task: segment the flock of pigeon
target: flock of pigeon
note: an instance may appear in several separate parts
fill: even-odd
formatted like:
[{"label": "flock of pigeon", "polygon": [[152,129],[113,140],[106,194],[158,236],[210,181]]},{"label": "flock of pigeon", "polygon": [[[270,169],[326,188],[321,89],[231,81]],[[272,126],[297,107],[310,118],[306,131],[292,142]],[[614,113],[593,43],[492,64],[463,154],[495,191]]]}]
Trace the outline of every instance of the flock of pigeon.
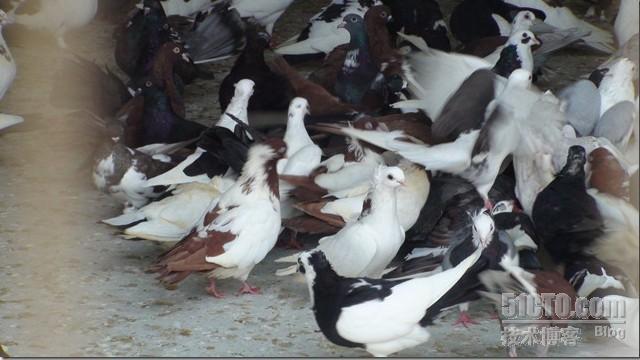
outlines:
[{"label": "flock of pigeon", "polygon": [[[468,303],[513,289],[527,294],[557,293],[629,303],[627,345],[638,348],[638,210],[630,203],[630,178],[638,169],[638,0],[622,0],[613,35],[584,21],[556,1],[553,5],[540,0],[461,0],[446,23],[436,0],[334,0],[310,20],[301,33],[275,47],[272,37],[275,23],[294,0],[143,0],[114,31],[116,62],[129,81],[80,57],[67,58],[57,74],[51,103],[61,108],[80,109],[101,124],[105,138],[95,155],[93,178],[96,187],[124,205],[122,215],[102,221],[121,230],[124,238],[176,243],[149,268],[166,287],[174,287],[194,272],[207,274],[207,294],[222,298],[216,281],[233,277],[243,283],[238,294],[257,294],[261,291],[248,282],[251,272],[277,244],[298,250],[292,255],[275,261],[293,265],[277,270],[277,276],[304,274],[318,326],[327,339],[340,346],[361,347],[374,356],[386,356],[428,341],[430,324],[446,309],[457,306],[464,327],[474,323],[466,311]],[[186,119],[184,88],[198,79],[206,81],[214,77],[201,65],[238,55],[218,92],[222,116],[208,125]],[[47,6],[63,6],[74,20],[49,27],[63,48],[65,31],[88,23],[96,15],[98,0],[44,0],[38,12],[19,10],[31,1],[15,1],[13,7],[0,14],[0,22],[45,28],[36,17],[47,17]],[[555,74],[544,62],[566,48],[612,54],[608,61],[557,93],[537,88],[536,83]],[[1,97],[15,78],[15,66],[4,40],[0,45]],[[252,126],[253,118],[267,111],[282,113],[282,126]],[[300,73],[296,64],[319,63],[310,74]],[[68,78],[77,78],[86,86],[79,88]],[[553,318],[553,308],[543,316]]]}]

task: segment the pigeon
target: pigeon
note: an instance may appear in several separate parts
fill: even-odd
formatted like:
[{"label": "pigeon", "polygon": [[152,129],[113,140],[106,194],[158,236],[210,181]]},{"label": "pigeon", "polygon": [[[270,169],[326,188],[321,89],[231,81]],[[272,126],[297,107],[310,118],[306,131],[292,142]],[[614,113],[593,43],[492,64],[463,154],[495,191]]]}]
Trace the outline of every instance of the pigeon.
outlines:
[{"label": "pigeon", "polygon": [[[390,10],[385,6],[378,5],[370,8],[364,16],[364,24],[367,35],[368,51],[372,63],[385,77],[386,85],[392,92],[396,92],[400,91],[403,85],[402,77],[402,68],[403,60],[400,54],[394,49],[390,33],[387,28],[387,23],[390,17]],[[338,74],[342,72],[346,57],[349,51],[351,44],[345,44],[337,47],[328,54],[321,67],[317,69],[309,75],[309,79],[321,85],[326,89],[333,93],[337,83]]]},{"label": "pigeon", "polygon": [[[169,171],[149,180],[148,184],[152,186],[167,185],[173,185],[193,182],[208,183],[215,176],[225,174],[230,168],[237,172],[241,170],[247,157],[247,151],[253,140],[240,123],[248,124],[247,106],[253,93],[254,82],[248,79],[244,79],[235,84],[235,94],[225,111],[215,125],[209,129],[205,130],[197,144],[196,150],[182,162]],[[241,122],[237,123],[234,118]]]},{"label": "pigeon", "polygon": [[[363,204],[363,210],[358,220],[347,225],[334,235],[320,239],[319,244],[316,249],[323,251],[331,262],[337,272],[343,276],[365,276],[375,278],[381,277],[383,270],[393,258],[404,240],[405,230],[400,226],[397,214],[397,189],[405,184],[405,176],[400,168],[381,166],[376,169],[373,179],[374,184]],[[289,275],[296,272],[297,265],[276,271],[277,276]],[[276,260],[276,262],[296,262],[299,254],[294,255]]]},{"label": "pigeon", "polygon": [[500,51],[500,55],[493,68],[494,72],[506,78],[516,69],[523,69],[533,73],[534,65],[531,50],[532,46],[541,44],[540,42],[533,33],[527,30],[528,31],[518,31],[511,35],[505,47]]},{"label": "pigeon", "polygon": [[165,242],[177,242],[184,238],[194,229],[201,225],[206,213],[216,206],[220,195],[231,187],[236,180],[232,178],[216,176],[207,184],[197,183],[190,183],[178,185],[169,196],[165,197],[160,200],[152,202],[137,210],[130,209],[120,216],[101,221],[106,224],[118,227],[126,227],[123,231],[123,237],[127,239],[135,239],[135,238]]},{"label": "pigeon", "polygon": [[633,126],[638,120],[638,114],[634,103],[625,100],[618,103],[608,109],[602,116],[596,125],[593,131],[593,136],[599,138],[603,137],[606,138],[621,151],[625,151],[633,133]]},{"label": "pigeon", "polygon": [[439,5],[437,1],[433,0],[383,0],[383,3],[390,8],[392,16],[389,26],[390,30],[394,33],[401,31],[406,34],[418,36],[424,39],[429,47],[445,51],[451,51],[451,45],[448,36],[448,29]]},{"label": "pigeon", "polygon": [[443,308],[454,305],[460,296],[459,292],[465,288],[465,274],[479,258],[482,246],[456,267],[429,277],[399,281],[381,280],[362,277],[345,277],[333,270],[333,265],[321,250],[306,252],[299,257],[299,268],[306,278],[314,314],[319,327],[328,340],[340,346],[363,348],[373,356],[386,356],[428,341],[430,335],[426,327],[430,325]]},{"label": "pigeon", "polygon": [[584,166],[586,162],[586,156],[585,149],[580,146],[572,146],[569,150],[566,165],[551,183],[539,193],[533,206],[532,218],[542,242],[554,261],[558,263],[580,256],[585,249],[593,246],[597,239],[604,235],[604,221],[595,199],[587,193]]},{"label": "pigeon", "polygon": [[269,35],[273,34],[275,23],[291,4],[294,0],[263,0],[259,2],[252,0],[232,0],[230,8],[236,10],[242,18],[254,18],[260,25],[264,26]]},{"label": "pigeon", "polygon": [[576,17],[567,7],[555,6],[550,5],[542,0],[504,0],[504,2],[514,6],[527,7],[536,13],[536,17],[540,11],[545,15],[539,18],[543,19],[547,24],[563,30],[574,28],[579,30],[588,32],[590,34],[582,39],[585,43],[585,45],[601,52],[610,54],[615,50],[614,41],[612,34]]},{"label": "pigeon", "polygon": [[10,17],[14,18],[15,22],[28,28],[34,30],[43,30],[51,32],[55,35],[58,47],[65,49],[68,48],[64,36],[68,31],[83,27],[90,23],[96,15],[98,8],[98,0],[55,0],[51,1],[31,0],[23,0],[19,1],[12,1],[14,7],[11,8],[8,13]]},{"label": "pigeon", "polygon": [[[321,148],[314,143],[307,132],[304,124],[305,116],[310,113],[309,104],[305,98],[294,98],[291,102],[288,112],[287,127],[283,139],[287,146],[287,152],[286,157],[278,162],[278,174],[290,176],[307,176],[321,163],[322,152]],[[295,187],[280,179],[281,213],[283,219],[288,219],[295,214],[289,194],[289,192]]]},{"label": "pigeon", "polygon": [[495,36],[509,36],[512,29],[511,24],[518,13],[524,11],[528,11],[534,14],[536,18],[544,20],[546,17],[544,12],[531,8],[527,4],[515,6],[501,0],[464,0],[455,7],[451,15],[450,24],[452,33],[458,40],[464,44],[483,38]]},{"label": "pigeon", "polygon": [[597,189],[599,192],[611,195],[629,201],[630,197],[630,176],[620,161],[608,150],[604,147],[600,147],[592,150],[588,157],[590,168],[590,173],[588,183],[588,187]]},{"label": "pigeon", "polygon": [[237,12],[232,9],[227,1],[215,2],[205,9],[186,17],[174,16],[168,19],[172,28],[179,33],[179,37],[187,46],[195,64],[200,64],[222,60],[230,57],[240,52],[245,45],[244,36],[244,23]]},{"label": "pigeon", "polygon": [[634,1],[621,1],[619,9],[614,24],[614,31],[616,38],[619,47],[623,47],[634,35],[639,33],[640,29],[639,22],[639,3]]},{"label": "pigeon", "polygon": [[[7,91],[11,86],[16,76],[16,71],[17,71],[15,62],[8,46],[1,32],[4,26],[11,23],[11,19],[4,11],[0,10],[0,56],[1,54],[0,63],[0,100],[4,97]],[[23,122],[23,118],[19,116],[6,114],[0,114],[0,130],[10,127]]]},{"label": "pigeon", "polygon": [[281,75],[273,72],[265,62],[264,53],[270,41],[270,36],[264,32],[259,32],[255,25],[248,24],[246,31],[246,45],[242,53],[237,59],[230,72],[222,81],[219,91],[219,102],[222,109],[226,108],[234,93],[235,84],[242,79],[250,79],[255,83],[254,93],[249,102],[248,110],[286,110],[293,95],[293,91],[287,79]]},{"label": "pigeon", "polygon": [[209,272],[209,285],[206,291],[216,298],[224,297],[223,293],[217,288],[215,280],[232,277],[244,282],[239,294],[246,293],[255,294],[259,293],[259,289],[248,284],[247,279],[253,268],[263,259],[276,243],[281,224],[278,182],[276,164],[286,153],[286,144],[280,139],[268,139],[263,142],[253,145],[249,151],[249,158],[240,176],[233,186],[221,195],[215,208],[206,215],[202,226],[177,244],[158,259],[152,270],[159,273],[158,278],[167,285],[175,285],[192,273],[205,271]]},{"label": "pigeon", "polygon": [[145,181],[170,169],[175,163],[173,159],[165,154],[149,154],[137,149],[129,148],[117,139],[108,139],[96,150],[92,172],[93,180],[97,189],[113,197],[123,204],[126,210],[139,208],[147,204],[150,200],[161,196],[166,192],[166,187],[149,187]]},{"label": "pigeon", "polygon": [[[397,190],[397,203],[398,217],[400,224],[405,230],[409,230],[416,224],[419,214],[427,199],[430,188],[428,177],[424,169],[401,158],[397,166],[405,173],[405,185]],[[321,221],[325,221],[335,229],[332,233],[336,232],[348,223],[357,221],[363,209],[363,205],[369,189],[364,187],[362,194],[353,194],[340,198],[326,198],[294,204],[295,208]]]},{"label": "pigeon", "polygon": [[594,129],[600,118],[601,97],[597,87],[592,81],[586,80],[580,80],[564,88],[558,93],[558,97],[566,103],[565,109],[567,120],[580,136],[587,136],[592,134]]},{"label": "pigeon", "polygon": [[369,53],[369,46],[367,34],[363,17],[356,15],[350,14],[345,17],[343,23],[338,26],[345,29],[350,33],[350,41],[348,51],[343,64],[342,69],[337,76],[335,92],[342,101],[352,104],[360,104],[367,91],[372,88],[373,82],[379,73],[378,69],[373,62]]},{"label": "pigeon", "polygon": [[338,46],[349,42],[349,36],[347,32],[337,27],[344,17],[348,14],[358,15],[362,17],[370,7],[377,3],[373,0],[332,0],[332,2],[309,20],[308,25],[297,35],[281,44],[275,51],[279,54],[283,55],[300,57],[302,55],[321,55],[329,53]]},{"label": "pigeon", "polygon": [[131,147],[140,147],[153,144],[170,144],[188,141],[193,142],[198,139],[200,135],[206,128],[204,125],[184,119],[177,112],[183,109],[180,102],[176,102],[154,80],[147,80],[142,88],[140,97],[142,100],[142,108],[139,113],[129,114],[126,121],[127,129],[125,130],[126,144]]},{"label": "pigeon", "polygon": [[613,106],[622,101],[628,101],[633,103],[635,99],[635,87],[632,79],[635,72],[635,66],[633,62],[626,58],[622,58],[616,60],[608,66],[608,70],[604,72],[604,75],[598,86],[601,96],[601,116]]}]

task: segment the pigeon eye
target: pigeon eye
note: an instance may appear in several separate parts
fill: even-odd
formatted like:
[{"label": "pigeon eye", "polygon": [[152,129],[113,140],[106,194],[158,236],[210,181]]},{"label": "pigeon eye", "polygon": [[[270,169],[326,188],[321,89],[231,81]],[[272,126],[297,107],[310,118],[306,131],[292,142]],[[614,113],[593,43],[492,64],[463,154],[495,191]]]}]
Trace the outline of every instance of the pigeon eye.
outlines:
[{"label": "pigeon eye", "polygon": [[387,179],[392,180],[394,180],[394,178],[390,173],[387,177]]},{"label": "pigeon eye", "polygon": [[180,49],[178,47],[174,47],[173,50],[173,51],[175,54],[179,54],[180,53]]},{"label": "pigeon eye", "polygon": [[150,81],[146,81],[145,84],[146,87],[150,87],[152,86],[152,82]]},{"label": "pigeon eye", "polygon": [[163,29],[167,30],[169,27],[169,25],[168,24],[164,24],[163,27]]},{"label": "pigeon eye", "polygon": [[381,12],[380,16],[381,18],[385,18],[387,17],[387,13],[385,12]]},{"label": "pigeon eye", "polygon": [[351,17],[351,22],[354,23],[358,22],[357,21],[357,20],[354,16],[352,19]]}]

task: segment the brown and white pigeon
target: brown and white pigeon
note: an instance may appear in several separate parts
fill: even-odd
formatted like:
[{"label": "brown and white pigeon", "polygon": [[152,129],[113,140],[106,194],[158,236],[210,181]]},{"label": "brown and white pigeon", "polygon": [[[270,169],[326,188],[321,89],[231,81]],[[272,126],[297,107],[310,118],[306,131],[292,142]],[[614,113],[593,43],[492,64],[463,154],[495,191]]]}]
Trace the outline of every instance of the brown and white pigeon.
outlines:
[{"label": "brown and white pigeon", "polygon": [[260,289],[250,286],[246,281],[254,266],[261,261],[275,245],[281,226],[278,177],[275,164],[286,154],[286,144],[280,139],[269,139],[252,147],[242,173],[234,185],[220,197],[217,206],[205,216],[204,225],[178,243],[158,260],[152,271],[159,272],[161,281],[169,285],[175,285],[194,272],[208,271],[210,283],[206,291],[213,296],[219,298],[224,296],[216,287],[215,279],[236,278],[244,283],[238,294],[246,293],[257,294]]}]

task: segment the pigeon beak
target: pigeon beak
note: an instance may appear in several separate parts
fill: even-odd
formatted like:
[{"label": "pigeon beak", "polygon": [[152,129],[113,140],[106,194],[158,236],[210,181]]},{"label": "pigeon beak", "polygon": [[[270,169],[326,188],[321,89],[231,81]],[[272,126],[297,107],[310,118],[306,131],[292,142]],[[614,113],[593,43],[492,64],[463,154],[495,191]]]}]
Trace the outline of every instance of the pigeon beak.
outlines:
[{"label": "pigeon beak", "polygon": [[343,22],[341,23],[336,27],[340,29],[341,28],[346,28],[346,22]]},{"label": "pigeon beak", "polygon": [[407,186],[406,181],[399,181],[400,186],[405,187]]},{"label": "pigeon beak", "polygon": [[532,42],[533,45],[541,45],[542,43],[539,38],[535,37],[533,37]]},{"label": "pigeon beak", "polygon": [[183,53],[181,56],[181,57],[185,62],[190,63],[192,62],[192,60],[188,54],[187,53]]}]

